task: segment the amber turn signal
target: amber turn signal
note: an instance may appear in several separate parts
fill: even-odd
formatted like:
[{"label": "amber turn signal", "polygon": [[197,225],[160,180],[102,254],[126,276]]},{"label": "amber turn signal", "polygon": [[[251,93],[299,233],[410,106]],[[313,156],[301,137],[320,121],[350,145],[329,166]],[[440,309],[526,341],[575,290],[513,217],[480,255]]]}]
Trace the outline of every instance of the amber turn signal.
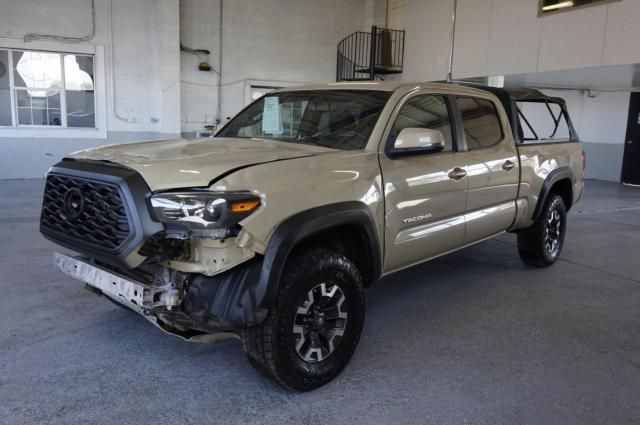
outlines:
[{"label": "amber turn signal", "polygon": [[232,212],[247,212],[252,211],[258,207],[260,203],[261,202],[257,199],[254,200],[237,202],[235,202],[231,204],[231,208]]}]

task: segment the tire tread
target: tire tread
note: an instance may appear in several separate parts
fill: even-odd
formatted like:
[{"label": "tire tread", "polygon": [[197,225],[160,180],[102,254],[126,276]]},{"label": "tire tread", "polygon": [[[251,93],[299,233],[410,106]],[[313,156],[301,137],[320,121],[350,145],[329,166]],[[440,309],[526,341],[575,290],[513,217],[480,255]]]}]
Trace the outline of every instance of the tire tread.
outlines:
[{"label": "tire tread", "polygon": [[534,223],[528,228],[519,231],[517,237],[517,245],[519,254],[523,262],[528,265],[541,268],[550,266],[559,258],[549,259],[544,246],[544,231],[545,221],[549,212],[553,205],[559,204],[562,211],[561,215],[566,227],[566,209],[562,197],[553,191],[549,196],[541,213]]},{"label": "tire tread", "polygon": [[[345,257],[337,253],[323,249],[305,249],[295,253],[287,263],[278,290],[275,305],[261,324],[246,328],[241,332],[243,348],[249,358],[250,363],[260,372],[268,376],[278,384],[285,388],[305,391],[325,384],[334,378],[340,371],[330,375],[311,378],[297,374],[292,369],[284,372],[278,369],[276,354],[277,347],[274,338],[275,321],[281,310],[288,301],[287,296],[291,287],[295,284],[304,273],[321,263],[330,263],[348,271],[350,275],[357,277],[356,285],[361,295],[361,310],[364,315],[364,287],[361,276],[355,265]],[[359,332],[349,349],[349,356],[353,354],[358,343],[359,337]],[[292,384],[301,382],[302,385]]]}]

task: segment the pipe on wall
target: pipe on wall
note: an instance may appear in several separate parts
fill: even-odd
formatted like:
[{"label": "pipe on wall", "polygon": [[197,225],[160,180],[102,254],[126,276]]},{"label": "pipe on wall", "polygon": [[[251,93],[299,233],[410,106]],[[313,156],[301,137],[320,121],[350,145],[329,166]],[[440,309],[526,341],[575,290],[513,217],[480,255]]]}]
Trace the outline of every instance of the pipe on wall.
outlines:
[{"label": "pipe on wall", "polygon": [[96,31],[96,13],[95,0],[91,0],[91,17],[92,23],[91,32],[85,36],[79,37],[72,37],[49,34],[31,33],[24,36],[23,39],[24,42],[29,42],[37,40],[50,40],[58,42],[67,43],[79,43],[91,41],[95,37]]},{"label": "pipe on wall", "polygon": [[455,36],[456,22],[457,4],[457,0],[453,0],[453,8],[451,26],[450,44],[449,57],[448,69],[447,74],[447,82],[453,82],[453,68],[454,54]]},{"label": "pipe on wall", "polygon": [[219,125],[222,121],[222,115],[221,111],[222,101],[222,75],[223,53],[223,0],[219,0],[219,40],[218,53],[219,57],[218,70],[218,96],[217,115],[216,120]]}]

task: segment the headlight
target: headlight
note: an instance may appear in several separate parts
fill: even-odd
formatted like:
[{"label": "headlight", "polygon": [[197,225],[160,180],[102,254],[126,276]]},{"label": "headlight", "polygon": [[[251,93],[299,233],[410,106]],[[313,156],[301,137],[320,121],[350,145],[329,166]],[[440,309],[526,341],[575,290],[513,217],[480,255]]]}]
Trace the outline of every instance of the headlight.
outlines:
[{"label": "headlight", "polygon": [[250,193],[226,193],[201,191],[195,192],[172,192],[158,194],[151,197],[151,204],[155,215],[158,221],[188,229],[192,234],[216,238],[222,238],[236,235],[239,229],[238,223],[260,207],[260,197]]}]

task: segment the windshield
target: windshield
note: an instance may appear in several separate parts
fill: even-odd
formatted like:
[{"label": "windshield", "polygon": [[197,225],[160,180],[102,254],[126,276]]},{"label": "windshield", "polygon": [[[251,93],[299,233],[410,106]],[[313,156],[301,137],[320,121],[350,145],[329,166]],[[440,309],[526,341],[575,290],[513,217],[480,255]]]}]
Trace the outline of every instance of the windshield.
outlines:
[{"label": "windshield", "polygon": [[366,90],[316,90],[312,91],[289,91],[266,95],[249,106],[228,123],[215,137],[257,138],[272,139],[287,142],[309,144],[343,150],[352,150],[363,149],[390,94],[389,92]]}]

